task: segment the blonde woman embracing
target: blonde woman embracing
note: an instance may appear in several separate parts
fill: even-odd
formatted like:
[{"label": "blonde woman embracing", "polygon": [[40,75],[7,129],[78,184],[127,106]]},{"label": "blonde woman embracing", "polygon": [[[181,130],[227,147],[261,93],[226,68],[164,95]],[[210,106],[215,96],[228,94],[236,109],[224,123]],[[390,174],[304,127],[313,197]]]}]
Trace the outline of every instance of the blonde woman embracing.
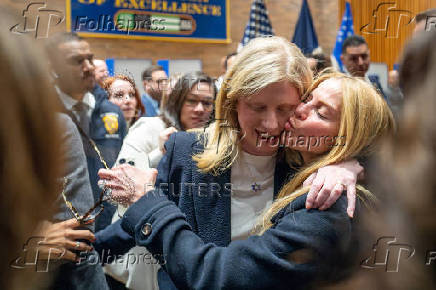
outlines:
[{"label": "blonde woman embracing", "polygon": [[[127,211],[121,223],[123,230],[136,238],[135,242],[165,259],[165,269],[177,288],[211,289],[226,288],[248,289],[272,287],[278,288],[305,287],[316,280],[325,280],[335,268],[325,258],[332,253],[343,260],[352,249],[354,233],[350,228],[354,222],[347,214],[347,198],[341,194],[343,190],[353,191],[359,166],[352,166],[356,161],[345,161],[359,157],[363,150],[392,125],[390,112],[376,92],[362,82],[339,75],[316,83],[302,104],[299,97],[305,94],[312,80],[305,58],[297,48],[282,38],[274,37],[254,40],[238,56],[227,75],[216,104],[216,121],[203,133],[175,133],[166,144],[167,153],[161,161],[155,190],[149,192]],[[114,198],[135,203],[144,193],[144,184],[153,180],[148,174],[127,165],[111,171],[100,171],[100,175],[113,190]],[[286,127],[290,131],[287,135],[305,138],[345,136],[345,143],[335,146],[326,142],[311,146],[298,142],[288,142],[289,150],[278,147]],[[292,202],[289,196],[295,197],[295,193],[313,173],[318,173],[311,190],[320,182],[318,178],[325,178],[324,185],[313,201],[307,201],[307,191]],[[97,236],[96,248],[111,247],[116,251],[118,238],[113,234]],[[258,230],[263,235],[252,235],[252,230],[266,209],[266,214]],[[158,286],[167,289],[169,281],[162,272]],[[307,210],[311,203],[322,209],[334,204],[328,211]],[[349,103],[363,101],[365,106],[349,106]],[[381,123],[369,132],[370,122]],[[126,185],[125,174],[131,179]],[[367,116],[355,119],[359,113]],[[343,174],[335,175],[339,167]],[[339,253],[334,247],[341,244]],[[322,174],[334,170],[334,174]],[[135,188],[132,196],[131,185]],[[352,194],[348,194],[353,204]],[[331,161],[324,159],[333,156]],[[327,194],[325,188],[331,188]],[[301,174],[296,174],[298,167]]]}]

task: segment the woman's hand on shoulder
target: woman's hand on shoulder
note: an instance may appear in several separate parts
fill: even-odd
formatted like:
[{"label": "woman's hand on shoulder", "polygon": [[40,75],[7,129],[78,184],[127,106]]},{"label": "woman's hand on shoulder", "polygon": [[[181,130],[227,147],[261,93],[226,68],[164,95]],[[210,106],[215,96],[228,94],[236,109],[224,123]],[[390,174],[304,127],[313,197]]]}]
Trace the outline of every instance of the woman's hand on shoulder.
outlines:
[{"label": "woman's hand on shoulder", "polygon": [[306,208],[319,208],[319,210],[327,209],[333,205],[341,195],[344,190],[346,190],[348,202],[347,212],[350,217],[353,217],[356,200],[356,184],[359,176],[363,174],[364,169],[354,158],[352,160],[326,166],[321,168],[310,176],[308,178],[303,185],[311,187],[306,200]]},{"label": "woman's hand on shoulder", "polygon": [[159,147],[160,151],[164,154],[166,153],[166,151],[164,147],[165,142],[169,140],[170,135],[178,131],[177,130],[177,129],[173,127],[169,127],[162,131],[159,135]]}]

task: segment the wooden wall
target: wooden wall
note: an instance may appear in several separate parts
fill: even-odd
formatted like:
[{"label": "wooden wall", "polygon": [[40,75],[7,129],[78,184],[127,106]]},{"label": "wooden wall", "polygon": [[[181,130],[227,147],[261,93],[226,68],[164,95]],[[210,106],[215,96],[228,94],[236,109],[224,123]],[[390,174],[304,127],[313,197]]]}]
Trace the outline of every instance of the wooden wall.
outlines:
[{"label": "wooden wall", "polygon": [[[436,0],[348,0],[351,4],[354,27],[355,34],[361,35],[365,38],[369,45],[371,53],[371,61],[376,62],[385,62],[392,70],[393,64],[397,63],[405,44],[411,36],[415,25],[414,17],[418,13],[427,9],[436,7]],[[338,0],[339,9],[338,23],[340,24],[345,7],[346,0]]]}]

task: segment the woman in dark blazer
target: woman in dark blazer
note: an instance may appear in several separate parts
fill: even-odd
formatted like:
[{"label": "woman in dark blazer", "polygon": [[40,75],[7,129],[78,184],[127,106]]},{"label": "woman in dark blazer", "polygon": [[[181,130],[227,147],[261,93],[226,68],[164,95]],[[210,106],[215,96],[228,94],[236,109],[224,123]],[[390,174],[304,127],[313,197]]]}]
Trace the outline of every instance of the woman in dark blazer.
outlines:
[{"label": "woman in dark blazer", "polygon": [[[258,217],[276,197],[281,187],[290,176],[290,168],[284,157],[284,151],[277,137],[284,131],[286,123],[300,102],[300,98],[307,90],[312,81],[312,75],[306,59],[298,48],[283,38],[272,37],[256,39],[242,50],[229,70],[218,97],[216,107],[215,121],[205,132],[207,139],[196,141],[194,153],[204,152],[192,159],[191,140],[178,140],[174,146],[186,149],[173,156],[167,155],[158,169],[159,173],[157,184],[183,211],[196,232],[206,241],[225,246],[233,239],[245,238]],[[328,208],[337,200],[346,188],[349,199],[348,212],[352,216],[355,197],[355,186],[358,174],[362,168],[356,161],[352,160],[338,164],[325,166],[307,179],[314,180],[306,202],[306,208],[315,207]],[[133,246],[134,242],[119,226],[119,221],[97,235],[96,249],[111,249],[112,253],[121,254],[126,251],[126,247]],[[238,101],[251,98],[263,90],[264,104],[248,104],[241,108],[237,108]],[[256,162],[260,159],[267,159],[267,168],[261,168],[255,172],[239,156],[250,158]],[[241,198],[231,198],[231,183],[233,192],[238,192],[235,179],[243,183],[247,180],[247,190],[241,187]],[[190,169],[186,166],[195,161],[196,166]],[[238,213],[237,206],[242,209],[238,218],[234,218]],[[177,168],[176,160],[184,160]],[[264,178],[264,173],[269,174],[264,180],[259,180]],[[337,183],[347,188],[336,187]],[[192,194],[193,190],[197,190],[199,194]],[[238,176],[231,176],[236,173],[242,173]],[[235,169],[235,164],[242,166]],[[254,209],[249,207],[254,203]],[[320,191],[317,196],[313,193]]]},{"label": "woman in dark blazer", "polygon": [[[391,132],[394,126],[393,116],[386,103],[369,84],[363,81],[340,74],[332,74],[320,78],[310,90],[305,103],[300,104],[289,121],[290,132],[296,136],[313,137],[316,130],[323,137],[343,136],[344,142],[340,146],[322,145],[310,149],[297,142],[289,143],[289,157],[293,164],[300,167],[299,171],[291,170],[293,177],[279,192],[275,200],[258,223],[252,236],[244,240],[230,242],[228,212],[230,195],[224,190],[204,190],[204,196],[199,184],[215,183],[224,187],[229,180],[225,173],[218,177],[198,172],[198,164],[189,157],[205,150],[200,137],[193,133],[174,134],[166,145],[168,151],[160,165],[160,175],[168,174],[168,180],[192,181],[191,201],[187,197],[187,192],[182,188],[175,188],[174,193],[182,192],[183,199],[164,191],[163,184],[158,178],[155,189],[144,196],[144,184],[152,182],[153,175],[125,165],[112,171],[100,171],[100,177],[110,180],[107,184],[113,188],[113,197],[120,200],[132,195],[121,181],[126,174],[132,179],[129,185],[134,187],[134,197],[130,199],[135,202],[124,215],[121,225],[126,232],[134,236],[137,244],[145,247],[160,260],[178,289],[304,289],[337,281],[347,275],[356,265],[360,219],[350,219],[346,213],[347,202],[343,195],[328,211],[307,210],[305,206],[308,188],[302,185],[305,178],[322,166],[368,154],[381,136]],[[357,214],[363,210],[362,206],[366,201],[374,199],[373,195],[362,187],[358,186],[360,198],[357,203]],[[179,208],[168,198],[179,202]],[[212,233],[211,228],[215,229],[217,234]]]}]

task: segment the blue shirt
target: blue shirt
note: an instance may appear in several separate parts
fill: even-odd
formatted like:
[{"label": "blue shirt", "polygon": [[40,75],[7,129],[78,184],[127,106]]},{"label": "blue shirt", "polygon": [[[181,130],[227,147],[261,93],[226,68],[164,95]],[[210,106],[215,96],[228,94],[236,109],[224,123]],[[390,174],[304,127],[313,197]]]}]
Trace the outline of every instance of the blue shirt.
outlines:
[{"label": "blue shirt", "polygon": [[146,93],[143,96],[142,94],[141,100],[146,110],[144,116],[149,117],[153,117],[158,116],[160,112],[159,107],[159,102],[155,100],[150,96]]}]

